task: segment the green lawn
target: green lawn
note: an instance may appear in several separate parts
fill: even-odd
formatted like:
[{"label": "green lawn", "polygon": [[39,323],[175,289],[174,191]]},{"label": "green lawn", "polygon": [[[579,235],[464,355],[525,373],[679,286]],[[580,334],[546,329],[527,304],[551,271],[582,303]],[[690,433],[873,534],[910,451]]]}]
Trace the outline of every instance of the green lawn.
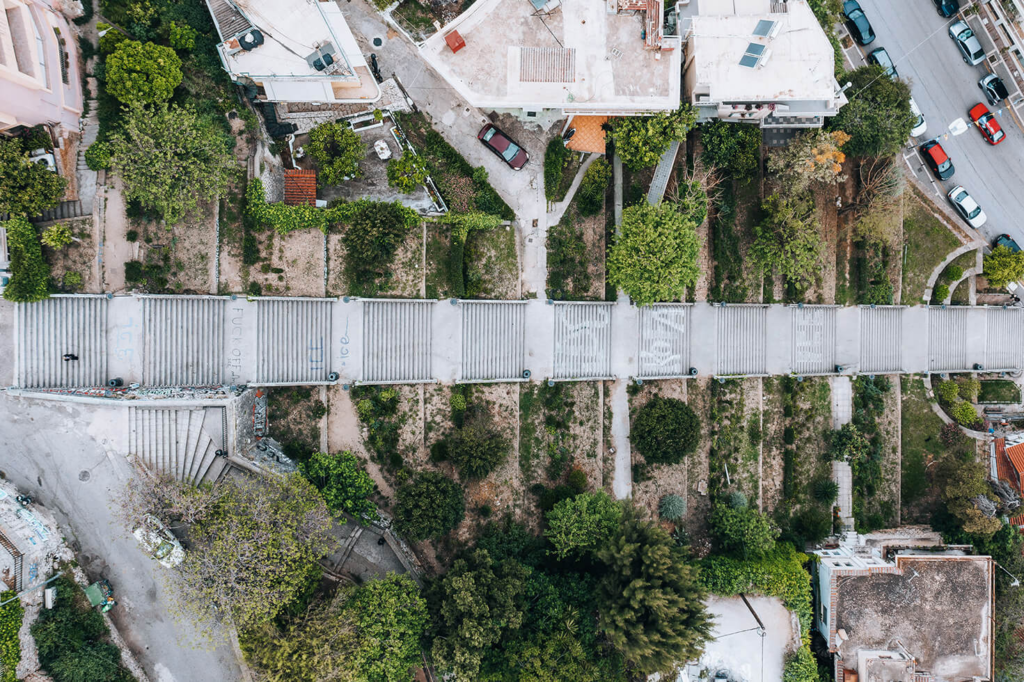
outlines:
[{"label": "green lawn", "polygon": [[[902,465],[901,496],[904,509],[924,496],[931,485],[928,470],[928,464],[940,458],[945,450],[940,438],[940,432],[944,422],[933,412],[926,396],[923,380],[916,376],[905,376],[900,378],[902,383]],[[904,514],[903,522],[911,522]]]},{"label": "green lawn", "polygon": [[909,194],[906,202],[904,218],[904,241],[906,256],[903,272],[901,303],[912,305],[922,301],[925,287],[928,279],[935,267],[939,265],[949,253],[960,246],[960,242],[931,212],[915,194]]},{"label": "green lawn", "polygon": [[1013,404],[1019,404],[1021,400],[1021,394],[1020,389],[1014,381],[1004,380],[985,380],[981,382],[981,388],[978,399],[978,403]]}]

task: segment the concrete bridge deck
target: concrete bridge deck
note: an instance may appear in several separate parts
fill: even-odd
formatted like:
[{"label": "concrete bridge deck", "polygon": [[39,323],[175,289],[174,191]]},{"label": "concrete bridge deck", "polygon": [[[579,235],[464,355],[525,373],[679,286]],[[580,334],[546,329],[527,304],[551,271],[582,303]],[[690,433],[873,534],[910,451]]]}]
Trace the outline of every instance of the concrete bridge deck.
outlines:
[{"label": "concrete bridge deck", "polygon": [[[479,301],[363,299],[240,298],[207,296],[82,296],[56,296],[41,303],[17,305],[13,320],[13,348],[15,388],[80,388],[101,386],[114,378],[148,387],[230,385],[306,385],[332,382],[335,372],[339,383],[514,382],[526,379],[583,380],[684,377],[693,375],[734,376],[864,374],[1012,370],[1024,368],[1024,309],[995,307],[945,307],[671,304],[639,308],[624,302]],[[78,355],[78,361],[62,361],[65,353]]]}]

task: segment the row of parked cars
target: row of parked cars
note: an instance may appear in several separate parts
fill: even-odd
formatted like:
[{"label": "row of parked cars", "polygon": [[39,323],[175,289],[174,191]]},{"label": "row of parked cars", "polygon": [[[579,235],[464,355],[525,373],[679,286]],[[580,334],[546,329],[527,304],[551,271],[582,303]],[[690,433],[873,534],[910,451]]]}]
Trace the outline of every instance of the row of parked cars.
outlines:
[{"label": "row of parked cars", "polygon": [[[980,42],[966,22],[959,20],[949,26],[948,35],[954,41],[965,63],[975,66],[985,61],[985,53]],[[875,34],[865,13],[856,0],[846,0],[843,5],[847,28],[852,38],[863,47],[875,41]],[[988,217],[963,186],[957,185],[947,192],[947,197],[960,216],[975,230],[985,224]],[[953,162],[942,147],[937,137],[920,144],[919,150],[925,162],[939,180],[950,180],[956,172]],[[968,112],[968,117],[990,145],[999,145],[1005,138],[1005,134],[995,117],[984,103],[977,103]],[[977,83],[990,104],[995,106],[1008,97],[1007,89],[998,76],[989,72]],[[884,47],[878,47],[867,55],[867,62],[880,66],[890,78],[898,79],[899,75],[894,62]],[[910,106],[915,119],[911,135],[919,139],[927,130],[927,123],[917,103],[911,97]],[[955,16],[959,10],[959,0],[933,0],[939,14],[947,18]]]}]

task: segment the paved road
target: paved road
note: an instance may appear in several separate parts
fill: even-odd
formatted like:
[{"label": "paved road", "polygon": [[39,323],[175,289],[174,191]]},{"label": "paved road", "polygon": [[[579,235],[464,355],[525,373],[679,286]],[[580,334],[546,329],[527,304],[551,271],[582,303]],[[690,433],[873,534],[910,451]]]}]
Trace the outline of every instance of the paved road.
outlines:
[{"label": "paved road", "polygon": [[83,568],[90,577],[107,577],[113,585],[119,605],[109,614],[153,682],[233,681],[240,678],[240,670],[229,647],[194,649],[185,642],[193,629],[186,623],[179,623],[166,613],[164,569],[144,555],[133,540],[114,517],[112,497],[130,471],[126,462],[112,450],[124,451],[122,441],[127,426],[122,409],[19,399],[0,392],[0,443],[0,468],[5,476],[53,512],[66,538],[74,545]]},{"label": "paved road", "polygon": [[[982,206],[990,219],[981,231],[988,239],[1007,232],[1019,243],[1024,244],[1024,151],[1024,134],[1006,109],[998,118],[1008,138],[993,148],[974,127],[958,137],[948,133],[948,125],[958,117],[968,121],[967,110],[975,104],[986,101],[976,83],[986,72],[984,64],[973,67],[964,62],[958,49],[948,35],[947,28],[952,21],[939,16],[930,0],[859,0],[878,37],[866,50],[884,47],[895,61],[900,75],[910,83],[913,95],[928,123],[928,129],[919,143],[936,136],[946,135],[940,142],[954,162],[956,172],[952,180],[930,186],[943,190],[937,199],[946,203],[945,191],[957,184],[963,185]],[[921,179],[931,184],[933,178],[916,153],[909,156],[911,166]]]}]

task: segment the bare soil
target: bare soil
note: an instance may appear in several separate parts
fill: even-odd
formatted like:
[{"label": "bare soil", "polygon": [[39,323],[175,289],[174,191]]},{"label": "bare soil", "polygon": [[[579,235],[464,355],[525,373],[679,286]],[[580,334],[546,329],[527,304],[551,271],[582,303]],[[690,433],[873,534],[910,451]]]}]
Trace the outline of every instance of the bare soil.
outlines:
[{"label": "bare soil", "polygon": [[815,278],[815,283],[808,288],[804,295],[804,301],[830,305],[835,302],[836,277],[836,256],[838,232],[838,210],[836,204],[836,187],[830,186],[814,191],[814,197],[819,222],[822,245],[821,267]]},{"label": "bare soil", "polygon": [[423,228],[418,226],[410,231],[395,255],[392,266],[393,277],[389,281],[381,293],[386,296],[405,298],[418,298],[424,295],[424,271],[423,267],[424,241]]},{"label": "bare soil", "polygon": [[340,385],[335,384],[327,387],[327,403],[329,407],[327,421],[328,451],[333,453],[348,451],[360,458],[363,464],[378,488],[379,497],[375,500],[379,506],[390,508],[394,495],[393,487],[385,477],[379,465],[370,458],[363,441],[362,427],[349,391],[343,390]]},{"label": "bare soil", "polygon": [[[647,516],[653,519],[658,519],[658,503],[663,495],[672,494],[687,498],[689,460],[693,455],[678,464],[671,465],[665,464],[646,465],[642,454],[635,450],[631,454],[633,463],[647,468],[642,481],[634,479],[633,498],[637,507],[645,511]],[[631,422],[640,409],[656,396],[678,399],[687,402],[687,380],[678,379],[645,382],[637,393],[630,397],[630,408]]]},{"label": "bare soil", "polygon": [[294,231],[282,237],[270,229],[257,234],[260,252],[265,261],[249,269],[250,281],[259,284],[264,296],[304,296],[317,297],[325,295],[324,280],[324,235],[317,230],[307,229]]},{"label": "bare soil", "polygon": [[[68,293],[103,293],[103,288],[99,278],[99,271],[97,261],[97,250],[92,217],[66,221],[77,241],[73,241],[65,247],[55,250],[43,245],[44,258],[50,267],[50,276],[61,290]],[[74,287],[64,284],[64,278],[67,273],[76,273],[82,277],[82,286]]]},{"label": "bare soil", "polygon": [[595,300],[603,300],[605,292],[605,257],[606,253],[605,234],[606,219],[603,211],[596,216],[578,218],[577,224],[582,234],[587,250],[586,258],[588,272],[592,282],[585,298]]},{"label": "bare soil", "polygon": [[[510,225],[492,229],[471,232],[466,243],[464,260],[466,272],[467,297],[489,299],[520,299],[520,268],[516,246],[516,234]],[[603,250],[603,221],[601,231],[601,241]],[[603,272],[601,278],[601,291],[603,291]],[[600,265],[603,270],[603,260]]]}]

